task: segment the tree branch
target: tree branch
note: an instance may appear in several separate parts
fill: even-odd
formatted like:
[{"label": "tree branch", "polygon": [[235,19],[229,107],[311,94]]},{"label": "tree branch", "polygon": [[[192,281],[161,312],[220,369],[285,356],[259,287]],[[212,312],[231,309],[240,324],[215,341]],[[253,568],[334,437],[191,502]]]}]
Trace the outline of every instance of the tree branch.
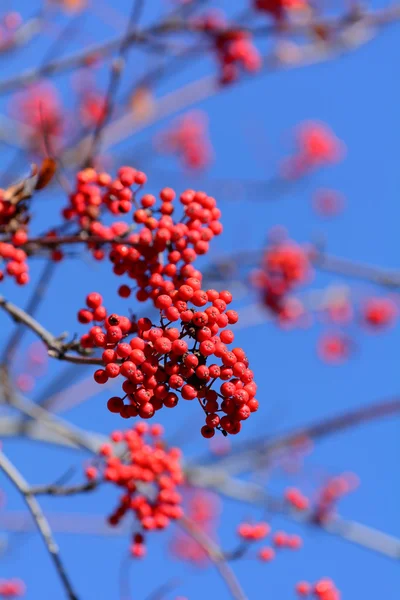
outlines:
[{"label": "tree branch", "polygon": [[217,544],[193,521],[187,517],[183,516],[177,523],[199,544],[216,567],[227,586],[232,596],[236,600],[246,600],[247,598],[240,585],[233,571],[228,564],[224,554]]},{"label": "tree branch", "polygon": [[26,481],[16,468],[2,452],[0,452],[0,467],[9,479],[18,490],[23,497],[34,520],[58,574],[69,600],[78,600],[78,597],[74,591],[59,554],[59,549],[53,537],[49,523],[43,513],[39,504],[36,499],[32,494]]},{"label": "tree branch", "polygon": [[53,358],[77,364],[96,365],[103,365],[101,358],[86,356],[78,356],[71,353],[67,352],[69,345],[65,344],[43,327],[40,323],[21,308],[6,300],[4,297],[0,296],[0,308],[7,312],[15,322],[23,324],[34,332],[44,343],[48,349],[48,355]]},{"label": "tree branch", "polygon": [[30,487],[30,493],[36,496],[40,495],[57,496],[71,496],[92,491],[96,489],[102,481],[99,480],[92,480],[79,485],[71,486],[64,486],[55,484],[45,485],[38,485]]}]

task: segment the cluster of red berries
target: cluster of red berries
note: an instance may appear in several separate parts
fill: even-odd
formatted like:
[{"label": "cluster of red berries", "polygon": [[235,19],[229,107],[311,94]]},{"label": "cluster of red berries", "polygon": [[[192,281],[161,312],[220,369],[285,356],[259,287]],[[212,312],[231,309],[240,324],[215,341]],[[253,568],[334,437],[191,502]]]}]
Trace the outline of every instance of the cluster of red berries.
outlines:
[{"label": "cluster of red berries", "polygon": [[330,478],[326,484],[321,489],[318,494],[313,513],[313,518],[315,522],[320,523],[326,522],[334,516],[337,504],[342,497],[352,492],[358,487],[359,481],[357,476],[353,473],[344,473],[342,475]]},{"label": "cluster of red berries", "polygon": [[340,160],[344,152],[344,145],[334,134],[327,125],[317,122],[305,122],[299,126],[297,134],[297,148],[295,154],[285,161],[283,165],[283,174],[290,178],[300,177],[312,169],[337,162]]},{"label": "cluster of red berries", "polygon": [[[200,275],[191,264],[199,255],[204,255],[209,249],[209,242],[223,231],[220,221],[221,211],[217,208],[215,199],[202,192],[188,190],[181,194],[180,202],[183,207],[183,216],[179,221],[173,220],[175,193],[170,187],[160,191],[161,206],[156,208],[157,201],[154,195],[146,194],[140,199],[140,207],[133,212],[133,219],[136,228],[141,225],[140,230],[129,234],[129,228],[126,222],[115,222],[109,227],[101,223],[100,219],[103,208],[114,214],[128,213],[136,203],[135,192],[130,188],[134,185],[142,186],[148,180],[145,174],[130,167],[122,167],[118,172],[118,177],[114,181],[108,173],[98,173],[93,169],[85,169],[77,174],[77,189],[70,197],[70,204],[64,211],[64,217],[69,220],[78,218],[80,226],[92,236],[99,237],[101,242],[88,240],[88,247],[92,249],[95,258],[101,259],[105,256],[101,246],[102,241],[114,241],[109,256],[115,275],[126,274],[137,283],[138,289],[136,296],[139,301],[144,301],[150,298],[154,299],[162,293],[168,293],[187,278]],[[120,296],[127,297],[132,293],[128,285],[124,285],[120,289]],[[123,243],[115,243],[115,237],[124,237]]]},{"label": "cluster of red berries", "polygon": [[13,203],[6,195],[5,190],[0,189],[0,227],[1,231],[11,234],[11,238],[9,242],[0,242],[0,258],[2,258],[5,264],[5,269],[0,270],[0,281],[3,280],[5,275],[12,276],[19,285],[23,285],[29,282],[27,259],[27,253],[21,248],[28,240],[28,236],[25,229],[21,225],[21,221],[26,222],[25,207],[23,203]]},{"label": "cluster of red berries", "polygon": [[161,152],[178,156],[181,160],[184,166],[190,169],[202,169],[208,166],[211,160],[212,154],[207,129],[207,119],[206,115],[199,111],[194,111],[185,115],[176,122],[172,127],[157,138],[156,144]]},{"label": "cluster of red berries", "polygon": [[5,190],[0,189],[0,226],[2,228],[10,223],[10,220],[14,218],[17,212],[17,205],[9,201],[5,196]]},{"label": "cluster of red berries", "polygon": [[79,101],[79,113],[81,122],[84,127],[93,127],[103,122],[107,114],[107,107],[106,100],[103,93],[91,88],[86,88],[81,91]]},{"label": "cluster of red berries", "polygon": [[[156,198],[149,193],[141,198],[141,207],[134,212],[134,222],[143,225],[141,230],[130,235],[128,239],[132,248],[124,244],[115,245],[109,256],[114,265],[114,273],[118,275],[126,274],[135,281],[138,287],[136,298],[140,301],[145,301],[150,298],[154,303],[160,294],[170,294],[188,278],[201,279],[201,274],[191,264],[196,258],[208,252],[210,241],[222,232],[222,226],[219,220],[222,212],[217,208],[215,199],[202,192],[188,190],[181,194],[180,201],[183,206],[183,218],[178,222],[173,220],[175,192],[170,188],[165,188],[159,193],[162,203],[159,211],[162,215],[158,219],[154,217]],[[125,296],[125,286],[120,293]]]},{"label": "cluster of red berries", "polygon": [[[194,489],[184,494],[184,514],[212,539],[216,538],[217,520],[220,510],[219,501],[219,497],[215,494],[201,490]],[[191,536],[184,532],[178,531],[174,536],[171,543],[171,551],[179,559],[191,562],[199,566],[207,562],[209,559],[208,555],[204,548]]]},{"label": "cluster of red berries", "polygon": [[[102,357],[105,367],[96,371],[93,377],[100,385],[120,375],[125,379],[122,385],[124,396],[110,398],[108,405],[109,410],[126,418],[138,416],[145,419],[153,417],[156,411],[164,407],[173,408],[179,403],[178,391],[182,399],[189,401],[198,400],[205,414],[206,423],[200,431],[205,438],[213,438],[216,428],[226,434],[237,434],[241,429],[241,423],[258,409],[258,402],[255,398],[257,387],[245,353],[242,348],[227,348],[234,341],[234,333],[225,326],[238,322],[237,312],[228,308],[233,296],[227,291],[202,290],[200,280],[191,276],[183,285],[167,294],[161,294],[154,301],[161,313],[160,326],[156,327],[148,318],[140,318],[136,323],[126,317],[113,314],[104,318],[104,326],[95,326],[81,338],[82,347],[104,347]],[[79,315],[80,320],[94,318],[102,302],[101,295],[92,292],[87,298],[87,305],[93,310],[80,310]],[[211,388],[219,379],[220,385],[218,391]],[[127,342],[127,336],[134,331],[138,333]],[[168,326],[178,320],[179,327]],[[213,357],[221,363],[212,362]],[[165,324],[164,319],[168,319],[169,323]]]},{"label": "cluster of red berries", "polygon": [[[107,310],[102,304],[103,300],[100,294],[93,292],[86,297],[86,308],[79,310],[78,315],[79,323],[86,324],[93,322],[91,321],[102,322],[107,318]],[[95,340],[98,340],[98,338],[93,339],[93,343],[92,344],[90,336],[84,335],[81,340],[82,345],[87,348],[93,347],[97,345]],[[131,325],[129,322],[129,329],[126,331],[131,331]]]},{"label": "cluster of red berries", "polygon": [[[258,555],[259,559],[264,562],[269,562],[275,558],[276,550],[286,548],[293,550],[297,550],[301,548],[302,544],[302,540],[300,536],[287,534],[286,532],[278,531],[272,535],[272,546],[264,546],[259,550]],[[266,522],[254,523],[256,524],[247,523],[243,523],[239,526],[237,531],[242,540],[249,542],[256,542],[265,539],[271,532],[271,528]]]},{"label": "cluster of red berries", "polygon": [[268,536],[271,530],[271,528],[268,523],[264,522],[257,523],[243,523],[238,526],[237,533],[243,540],[248,541],[258,541]]},{"label": "cluster of red berries", "polygon": [[105,210],[113,215],[119,215],[128,213],[132,210],[133,202],[135,202],[134,193],[131,188],[135,185],[140,187],[148,180],[145,174],[130,167],[121,167],[115,180],[107,172],[99,172],[92,168],[83,169],[77,173],[75,190],[69,197],[69,205],[63,209],[63,217],[68,220],[78,219],[80,227],[92,235],[106,240],[112,240],[117,236],[123,235],[129,230],[125,222],[117,223],[117,229],[103,225],[100,220],[103,211]]},{"label": "cluster of red berries", "polygon": [[28,125],[32,131],[29,135],[29,143],[32,151],[36,152],[40,150],[47,151],[44,147],[45,139],[51,138],[53,147],[60,140],[64,130],[64,124],[63,110],[55,87],[47,83],[35,84],[13,100],[11,111],[16,114],[18,118]]},{"label": "cluster of red berries", "polygon": [[319,600],[340,600],[341,596],[340,592],[336,587],[333,581],[327,578],[323,578],[314,584],[309,583],[305,581],[298,582],[295,589],[299,597],[308,597],[313,596]]},{"label": "cluster of red berries", "polygon": [[298,310],[294,310],[291,301],[287,296],[295,287],[306,281],[310,274],[311,270],[309,258],[306,249],[289,240],[285,240],[270,245],[265,251],[263,256],[261,269],[254,273],[252,278],[254,285],[261,290],[264,305],[282,321],[291,319],[293,314],[298,314]]},{"label": "cluster of red berries", "polygon": [[285,492],[285,500],[294,508],[299,511],[304,511],[308,509],[310,504],[309,500],[301,491],[296,488],[288,488]]},{"label": "cluster of red berries", "polygon": [[[130,550],[133,557],[141,558],[145,555],[144,532],[166,529],[171,521],[179,519],[184,514],[181,506],[182,498],[176,487],[183,483],[183,473],[180,460],[182,452],[177,448],[167,449],[162,440],[163,428],[159,425],[149,426],[142,421],[126,432],[116,431],[111,434],[112,444],[102,444],[99,453],[105,459],[101,474],[104,480],[122,488],[123,494],[116,509],[109,518],[110,525],[117,526],[127,513],[133,514],[141,529],[133,535],[133,540]],[[86,469],[86,476],[91,481],[97,479],[99,475],[98,468],[91,466]]]},{"label": "cluster of red berries", "polygon": [[210,13],[210,14],[196,20],[197,27],[207,33],[212,37],[218,61],[221,69],[220,78],[220,83],[227,84],[234,82],[238,79],[241,70],[253,73],[259,71],[262,65],[261,56],[252,41],[252,37],[251,33],[240,29],[229,27],[223,15],[219,13]]},{"label": "cluster of red berries", "polygon": [[378,298],[369,298],[365,303],[363,310],[363,318],[366,324],[374,328],[381,328],[389,326],[394,322],[398,314],[397,306],[390,298]]},{"label": "cluster of red berries", "polygon": [[29,282],[27,259],[27,255],[25,251],[11,243],[4,242],[0,242],[0,258],[2,258],[5,264],[5,268],[0,271],[0,281],[4,279],[5,275],[13,277],[18,285],[24,285]]},{"label": "cluster of red berries", "polygon": [[20,597],[24,595],[26,590],[25,585],[23,581],[19,579],[11,579],[9,580],[0,580],[0,596],[3,598],[16,598]]}]

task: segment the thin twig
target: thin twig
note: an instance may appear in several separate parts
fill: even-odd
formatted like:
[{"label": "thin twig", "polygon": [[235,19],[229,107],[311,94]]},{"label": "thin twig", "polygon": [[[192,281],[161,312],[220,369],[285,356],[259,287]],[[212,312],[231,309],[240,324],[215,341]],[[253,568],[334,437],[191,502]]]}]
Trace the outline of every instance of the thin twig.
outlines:
[{"label": "thin twig", "polygon": [[0,467],[9,479],[18,490],[23,497],[40,533],[49,554],[52,560],[66,593],[67,597],[71,600],[78,600],[78,597],[74,591],[64,566],[61,560],[58,547],[53,537],[50,526],[42,511],[40,506],[35,497],[31,492],[28,484],[21,474],[6,456],[0,451]]},{"label": "thin twig", "polygon": [[30,486],[30,492],[36,496],[40,495],[59,496],[71,496],[89,492],[94,490],[98,487],[101,482],[100,480],[92,480],[79,485],[69,486],[55,485],[57,484]]},{"label": "thin twig", "polygon": [[[11,406],[15,408],[35,421],[53,431],[64,439],[78,447],[87,450],[92,453],[97,454],[99,448],[106,440],[105,436],[80,429],[32,402],[28,399],[14,393],[12,399]],[[17,429],[17,435],[23,433],[25,427],[29,426],[29,422],[25,423],[22,421],[19,432]]]},{"label": "thin twig", "polygon": [[95,130],[93,134],[92,142],[90,152],[85,164],[90,167],[94,157],[96,156],[97,150],[100,145],[102,133],[112,115],[114,108],[115,99],[125,66],[126,59],[126,55],[130,46],[129,36],[132,29],[136,29],[139,20],[144,7],[144,0],[133,0],[132,9],[127,28],[126,33],[121,42],[117,58],[113,62],[111,68],[111,75],[106,95],[104,101],[104,115],[98,119]]},{"label": "thin twig", "polygon": [[212,477],[212,473],[208,487],[205,483],[205,478],[201,482],[201,487],[207,487],[229,498],[245,503],[261,506],[270,512],[278,513],[289,519],[339,537],[374,552],[395,560],[400,560],[400,539],[379,530],[351,520],[347,520],[337,516],[325,521],[316,521],[313,517],[313,511],[296,511],[290,508],[284,499],[271,496],[261,485],[227,476],[223,481]]},{"label": "thin twig", "polygon": [[[213,463],[212,467],[215,477],[224,477],[226,473],[239,474],[254,470],[255,466],[269,460],[280,451],[286,451],[300,442],[310,440],[315,441],[361,425],[394,415],[400,415],[400,396],[386,400],[381,401],[314,422],[283,434],[277,435],[269,439],[254,440],[250,445],[238,445],[229,456],[218,460],[213,457]],[[192,478],[192,468],[201,477],[202,467],[208,463],[204,462],[188,466],[187,477]]]},{"label": "thin twig", "polygon": [[[22,309],[0,296],[0,307],[11,316],[12,319],[18,323],[24,324],[27,328],[33,331],[44,343],[48,349],[48,355],[53,358],[77,364],[96,365],[103,365],[101,358],[86,356],[78,356],[67,352],[69,345],[62,342],[41,325],[39,322]],[[4,355],[9,361],[9,352],[14,348],[14,344],[10,344],[8,351]],[[76,347],[77,351],[80,352],[79,347]]]},{"label": "thin twig", "polygon": [[214,541],[193,521],[187,517],[183,516],[178,522],[181,527],[199,544],[216,567],[227,586],[232,596],[236,600],[246,600],[247,598],[238,581],[233,571],[227,562],[224,553]]}]

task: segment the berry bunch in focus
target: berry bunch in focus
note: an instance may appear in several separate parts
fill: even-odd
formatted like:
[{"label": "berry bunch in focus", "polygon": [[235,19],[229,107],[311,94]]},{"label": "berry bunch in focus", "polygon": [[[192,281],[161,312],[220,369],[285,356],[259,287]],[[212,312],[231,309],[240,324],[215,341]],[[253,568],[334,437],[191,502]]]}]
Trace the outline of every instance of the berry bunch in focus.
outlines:
[{"label": "berry bunch in focus", "polygon": [[[241,429],[241,423],[259,408],[255,396],[257,387],[244,350],[240,347],[228,348],[234,340],[234,332],[226,326],[237,323],[238,317],[236,311],[227,308],[233,298],[228,291],[202,290],[200,280],[192,277],[179,287],[157,297],[155,303],[160,312],[160,325],[156,326],[147,318],[141,318],[136,322],[127,317],[114,314],[104,316],[103,325],[94,326],[81,339],[82,347],[104,347],[102,358],[105,367],[96,371],[93,376],[100,385],[120,375],[124,380],[122,384],[123,395],[110,398],[108,402],[109,410],[126,418],[139,416],[147,420],[163,407],[172,408],[178,404],[180,396],[185,401],[197,400],[205,414],[205,424],[200,431],[205,438],[213,438],[216,428],[226,434],[237,434]],[[79,312],[80,320],[91,320],[101,306],[102,300],[100,294],[92,293],[87,298],[87,306],[94,308],[93,312],[85,309]]]},{"label": "berry bunch in focus", "polygon": [[[145,532],[166,529],[170,522],[180,518],[183,513],[181,506],[182,499],[176,488],[183,482],[183,473],[180,461],[181,453],[178,448],[167,449],[162,440],[163,428],[159,425],[149,426],[142,421],[126,432],[116,431],[111,434],[111,444],[103,444],[99,450],[104,462],[101,466],[101,477],[104,481],[112,483],[123,490],[118,505],[109,518],[109,524],[116,527],[129,512],[135,517],[138,528],[134,534],[130,550],[133,557],[140,558],[145,555]],[[89,466],[86,470],[86,476],[90,481],[99,478],[99,470],[94,466]]]}]

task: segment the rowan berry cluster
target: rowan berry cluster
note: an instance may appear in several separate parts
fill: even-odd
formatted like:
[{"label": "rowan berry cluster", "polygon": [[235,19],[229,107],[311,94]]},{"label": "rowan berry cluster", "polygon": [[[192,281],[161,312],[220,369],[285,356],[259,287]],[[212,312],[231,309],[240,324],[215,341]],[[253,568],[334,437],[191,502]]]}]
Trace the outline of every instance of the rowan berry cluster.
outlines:
[{"label": "rowan berry cluster", "polygon": [[[184,492],[184,514],[212,539],[216,538],[217,520],[220,510],[220,505],[218,496],[209,492],[195,489]],[[205,550],[193,537],[182,531],[177,531],[171,542],[171,552],[178,558],[195,564],[200,567],[209,560],[209,556]]]},{"label": "rowan berry cluster", "polygon": [[145,174],[130,167],[121,167],[115,180],[107,172],[99,172],[92,168],[83,169],[77,173],[75,190],[69,197],[69,205],[62,210],[63,217],[69,221],[77,219],[81,228],[92,235],[97,236],[105,240],[112,240],[117,236],[125,234],[129,229],[125,222],[115,223],[109,227],[102,224],[100,219],[104,210],[114,215],[128,214],[132,209],[134,198],[134,193],[131,188],[135,185],[140,187],[148,180]]},{"label": "rowan berry cluster", "polygon": [[[142,186],[148,180],[145,174],[130,167],[121,167],[118,172],[118,176],[114,181],[108,173],[99,173],[93,169],[86,169],[78,173],[76,190],[70,197],[68,207],[62,212],[67,220],[78,219],[80,227],[91,235],[101,239],[97,241],[89,241],[88,246],[93,252],[95,258],[101,259],[105,256],[101,246],[103,241],[113,241],[117,237],[124,237],[123,243],[114,243],[108,257],[114,265],[113,272],[120,276],[126,274],[137,283],[138,289],[136,296],[139,301],[144,301],[150,298],[154,299],[161,293],[168,292],[174,287],[170,280],[174,283],[175,287],[186,278],[199,275],[191,264],[198,256],[207,253],[211,239],[222,232],[222,226],[219,220],[222,212],[217,208],[215,199],[202,192],[188,190],[181,194],[180,202],[183,207],[183,217],[179,220],[173,220],[175,193],[171,188],[165,188],[160,191],[161,206],[156,208],[157,201],[154,195],[146,194],[140,199],[140,208],[136,208],[133,214],[134,227],[142,226],[132,234],[126,222],[115,222],[110,226],[104,225],[101,221],[102,212],[107,211],[113,215],[130,212],[133,205],[137,206],[136,195],[138,188],[133,192],[132,186]],[[120,295],[127,298],[130,294],[129,286],[121,286]]]},{"label": "rowan berry cluster", "polygon": [[10,202],[5,196],[5,190],[0,189],[0,226],[3,230],[5,226],[8,226],[11,220],[15,219],[15,217],[19,208],[18,204]]},{"label": "rowan berry cluster", "polygon": [[[149,427],[146,423],[140,422],[126,432],[116,431],[111,434],[111,443],[102,444],[99,452],[104,461],[100,473],[103,480],[114,484],[124,490],[118,505],[109,518],[110,525],[117,526],[124,517],[131,512],[135,518],[140,530],[134,533],[130,550],[132,557],[140,558],[145,555],[145,532],[166,529],[171,521],[178,519],[184,514],[181,506],[182,498],[177,489],[184,479],[180,461],[181,453],[178,448],[167,449],[162,439],[163,429],[159,424]],[[86,476],[91,481],[99,478],[99,471],[97,467],[91,466],[86,469]]]},{"label": "rowan berry cluster", "polygon": [[305,581],[298,582],[295,589],[299,597],[313,597],[319,600],[340,600],[341,596],[340,592],[336,587],[333,581],[327,578],[323,578],[314,584],[309,583]]},{"label": "rowan berry cluster", "polygon": [[107,114],[107,105],[106,100],[103,94],[95,89],[86,87],[79,93],[79,113],[82,124],[86,127],[93,127],[103,122]]},{"label": "rowan berry cluster", "polygon": [[342,497],[352,492],[358,487],[359,481],[357,476],[352,473],[344,473],[342,475],[330,478],[326,484],[320,489],[313,511],[313,519],[318,523],[323,523],[328,521],[334,517],[337,504]]},{"label": "rowan berry cluster", "polygon": [[11,111],[20,120],[27,124],[30,130],[27,135],[29,139],[27,140],[33,152],[39,152],[47,154],[44,140],[52,138],[52,147],[57,146],[59,140],[64,132],[65,124],[62,106],[55,87],[47,83],[40,83],[32,86],[13,100]]},{"label": "rowan berry cluster", "polygon": [[[269,562],[275,558],[276,550],[285,548],[293,550],[301,549],[302,543],[302,539],[297,535],[291,535],[281,531],[276,531],[272,536],[272,546],[262,546],[258,552],[258,558],[263,562]],[[263,540],[271,533],[271,528],[266,522],[254,523],[256,524],[247,523],[243,523],[238,527],[237,532],[240,538],[246,542],[255,542]]]},{"label": "rowan berry cluster", "polygon": [[176,155],[182,162],[184,166],[190,169],[202,169],[208,166],[211,160],[212,153],[208,136],[206,115],[199,111],[194,111],[185,115],[181,118],[168,130],[156,139],[156,146],[162,153]]},{"label": "rowan berry cluster", "polygon": [[20,246],[24,245],[28,240],[28,236],[26,232],[26,227],[29,219],[26,212],[26,204],[23,202],[14,202],[15,198],[11,197],[7,190],[0,189],[0,231],[7,234],[7,241],[0,242],[0,258],[2,258],[5,264],[5,269],[0,270],[0,281],[3,280],[5,275],[12,276],[19,285],[24,285],[29,281],[27,259],[27,254]]},{"label": "rowan berry cluster", "polygon": [[220,68],[220,84],[228,84],[237,80],[242,70],[248,72],[253,73],[260,70],[262,65],[261,56],[252,41],[252,36],[250,32],[235,28],[230,28],[222,14],[211,13],[195,21],[198,28],[206,32],[212,37],[216,54]]},{"label": "rowan berry cluster", "polygon": [[19,579],[12,579],[8,580],[0,580],[0,596],[3,598],[15,598],[22,597],[25,593],[25,585],[23,581]]},{"label": "rowan berry cluster", "polygon": [[[102,385],[110,378],[123,377],[122,389],[125,394],[121,397],[112,397],[108,402],[109,410],[126,418],[139,416],[147,420],[163,407],[172,408],[178,404],[179,396],[186,401],[198,400],[205,414],[206,423],[201,430],[203,437],[212,438],[216,429],[226,434],[237,434],[241,429],[241,423],[259,408],[255,396],[257,387],[253,380],[254,374],[249,368],[248,360],[242,348],[238,347],[228,350],[234,339],[234,333],[225,326],[238,322],[237,312],[228,308],[233,296],[227,291],[202,290],[200,280],[190,276],[184,284],[166,294],[160,294],[155,299],[155,305],[160,311],[160,326],[156,326],[147,318],[141,318],[136,322],[124,316],[104,314],[101,296],[94,292],[87,297],[88,309],[81,310],[78,314],[79,320],[87,322],[94,318],[103,322],[103,326],[95,326],[81,338],[81,343],[85,348],[104,347],[102,357],[105,367],[94,372],[94,379]],[[138,332],[127,341],[128,334]],[[179,322],[177,327],[169,327],[174,322]],[[219,380],[219,389],[212,388]],[[96,313],[100,308],[101,316]]]},{"label": "rowan berry cluster", "polygon": [[0,258],[5,262],[5,268],[0,270],[0,281],[2,281],[6,275],[12,276],[18,285],[24,285],[29,282],[27,259],[27,255],[25,251],[11,243],[4,242],[0,242]]},{"label": "rowan berry cluster", "polygon": [[261,290],[264,305],[282,321],[290,320],[301,311],[301,307],[293,306],[292,299],[287,296],[295,287],[305,282],[311,273],[310,261],[306,249],[289,240],[284,240],[270,245],[265,251],[262,260],[262,267],[254,273],[252,278],[254,285]]},{"label": "rowan berry cluster", "polygon": [[283,164],[283,174],[290,178],[302,176],[311,170],[319,167],[338,162],[344,154],[344,145],[335,135],[326,124],[316,122],[305,122],[300,125],[297,132],[296,145],[296,150],[293,156],[289,157]]}]

